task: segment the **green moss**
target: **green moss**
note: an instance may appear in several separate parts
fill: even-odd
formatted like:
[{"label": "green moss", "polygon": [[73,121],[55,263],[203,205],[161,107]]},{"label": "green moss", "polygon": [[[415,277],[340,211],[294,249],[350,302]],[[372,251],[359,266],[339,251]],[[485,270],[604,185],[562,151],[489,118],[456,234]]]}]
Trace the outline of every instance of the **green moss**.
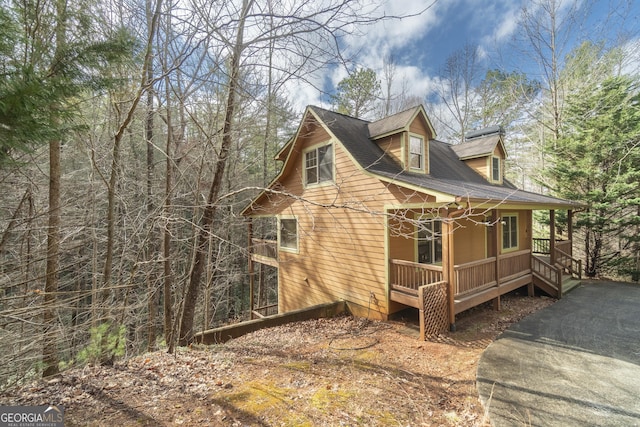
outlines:
[{"label": "green moss", "polygon": [[282,367],[287,369],[294,370],[302,372],[307,372],[309,371],[311,367],[311,363],[304,361],[298,361],[294,362],[290,362],[282,365]]},{"label": "green moss", "polygon": [[278,419],[279,425],[286,426],[307,426],[311,427],[314,424],[306,418],[304,414],[296,413],[291,411],[294,390],[280,387],[272,383],[253,381],[245,383],[235,392],[226,395],[225,399],[231,403],[237,409],[253,415],[256,417],[265,417],[268,419]]},{"label": "green moss", "polygon": [[320,388],[311,398],[311,404],[318,409],[327,409],[344,408],[349,402],[354,395],[354,393],[344,390],[336,389],[332,387],[330,388]]}]

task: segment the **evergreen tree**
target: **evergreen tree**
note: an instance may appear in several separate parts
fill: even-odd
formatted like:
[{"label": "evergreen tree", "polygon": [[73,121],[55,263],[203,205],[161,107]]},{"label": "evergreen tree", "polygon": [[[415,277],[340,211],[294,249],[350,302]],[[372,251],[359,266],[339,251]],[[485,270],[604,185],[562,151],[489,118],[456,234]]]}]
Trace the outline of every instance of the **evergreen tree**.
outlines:
[{"label": "evergreen tree", "polygon": [[[78,98],[83,92],[94,91],[114,82],[109,78],[107,70],[116,62],[132,56],[133,40],[126,30],[116,29],[106,35],[96,33],[94,20],[89,17],[90,10],[84,10],[82,5],[63,4],[65,17],[57,16],[55,4],[47,2],[39,3],[24,2],[11,4],[0,10],[0,163],[10,157],[13,150],[27,151],[38,145],[63,136],[75,126],[70,118],[82,108]],[[55,32],[61,18],[69,21],[69,30],[74,36],[57,46]]]},{"label": "evergreen tree", "polygon": [[381,85],[374,70],[366,68],[357,70],[349,76],[340,81],[336,89],[336,94],[332,96],[332,101],[337,111],[357,118],[366,116],[374,110],[376,106],[376,102],[380,99],[381,91]]},{"label": "evergreen tree", "polygon": [[640,88],[638,79],[627,76],[614,76],[606,79],[596,86],[584,87],[567,98],[566,127],[553,153],[554,164],[548,170],[548,174],[555,184],[555,190],[560,196],[588,203],[589,208],[577,218],[576,227],[584,232],[586,255],[586,273],[590,278],[613,271],[623,274],[633,273],[639,270],[637,255],[640,248],[637,232],[640,221]]}]

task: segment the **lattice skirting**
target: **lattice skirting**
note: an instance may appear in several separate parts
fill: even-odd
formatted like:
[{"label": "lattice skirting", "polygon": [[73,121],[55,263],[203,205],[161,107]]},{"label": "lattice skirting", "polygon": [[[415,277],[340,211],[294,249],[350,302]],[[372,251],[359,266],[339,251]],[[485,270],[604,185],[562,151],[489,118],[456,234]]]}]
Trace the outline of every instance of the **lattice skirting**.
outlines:
[{"label": "lattice skirting", "polygon": [[421,331],[424,338],[433,335],[440,334],[447,331],[449,325],[447,287],[447,282],[439,282],[433,284],[427,285],[420,288],[419,293],[423,308],[420,312],[421,318]]}]

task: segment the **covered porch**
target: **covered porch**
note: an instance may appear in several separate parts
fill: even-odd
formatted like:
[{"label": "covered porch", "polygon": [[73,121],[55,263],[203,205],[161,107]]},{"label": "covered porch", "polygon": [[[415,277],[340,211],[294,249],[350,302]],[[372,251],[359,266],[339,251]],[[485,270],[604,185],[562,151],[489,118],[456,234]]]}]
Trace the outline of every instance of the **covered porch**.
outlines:
[{"label": "covered porch", "polygon": [[[550,210],[550,236],[541,238],[532,236],[532,210],[495,209],[488,212],[475,213],[468,211],[453,214],[445,212],[429,221],[439,221],[440,233],[427,239],[434,246],[441,246],[434,257],[426,257],[430,262],[425,262],[424,256],[420,256],[419,235],[413,261],[408,250],[400,248],[397,239],[389,237],[389,280],[388,284],[390,305],[396,303],[416,308],[420,311],[420,324],[421,336],[442,332],[447,329],[455,330],[455,316],[461,312],[488,301],[493,301],[495,309],[500,310],[500,296],[526,285],[529,295],[534,295],[534,286],[557,298],[561,298],[567,287],[575,283],[571,279],[581,277],[581,262],[573,258],[572,227],[572,211],[568,211],[568,227],[566,240],[556,239],[555,210]],[[419,216],[405,214],[415,219]]]}]

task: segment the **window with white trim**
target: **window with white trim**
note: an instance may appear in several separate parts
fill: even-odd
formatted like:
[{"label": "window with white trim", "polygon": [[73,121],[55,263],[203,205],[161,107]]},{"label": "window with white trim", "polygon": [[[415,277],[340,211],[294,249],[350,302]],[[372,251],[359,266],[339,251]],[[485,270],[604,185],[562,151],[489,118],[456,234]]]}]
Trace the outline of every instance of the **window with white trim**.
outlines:
[{"label": "window with white trim", "polygon": [[518,245],[518,216],[515,214],[511,215],[504,215],[502,218],[502,249],[517,249]]},{"label": "window with white trim", "polygon": [[327,144],[310,150],[305,153],[305,182],[307,185],[312,184],[316,184],[329,181],[333,181],[333,148],[331,144]]},{"label": "window with white trim", "polygon": [[293,251],[298,251],[298,231],[297,226],[298,226],[296,218],[280,218],[279,237],[279,244],[280,248],[287,249]]},{"label": "window with white trim", "polygon": [[429,220],[420,223],[418,231],[418,263],[434,264],[442,263],[442,224],[440,220]]},{"label": "window with white trim", "polygon": [[417,136],[411,135],[409,139],[410,140],[409,147],[409,165],[411,169],[415,169],[424,170],[424,142],[423,138]]}]

